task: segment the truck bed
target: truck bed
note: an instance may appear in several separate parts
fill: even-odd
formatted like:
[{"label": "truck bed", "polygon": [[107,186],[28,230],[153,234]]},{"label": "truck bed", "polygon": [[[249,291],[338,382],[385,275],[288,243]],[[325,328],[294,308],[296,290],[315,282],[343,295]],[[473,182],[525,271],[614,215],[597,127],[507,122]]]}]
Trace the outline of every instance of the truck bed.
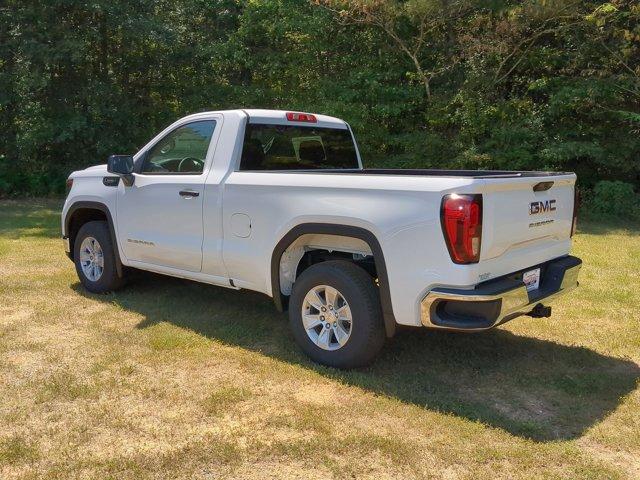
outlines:
[{"label": "truck bed", "polygon": [[551,172],[529,171],[482,170],[458,170],[436,169],[316,169],[296,169],[294,170],[271,170],[263,172],[276,173],[307,173],[333,175],[337,174],[380,175],[421,176],[447,177],[470,178],[484,179],[491,178],[525,178],[546,177],[572,174],[572,172]]}]

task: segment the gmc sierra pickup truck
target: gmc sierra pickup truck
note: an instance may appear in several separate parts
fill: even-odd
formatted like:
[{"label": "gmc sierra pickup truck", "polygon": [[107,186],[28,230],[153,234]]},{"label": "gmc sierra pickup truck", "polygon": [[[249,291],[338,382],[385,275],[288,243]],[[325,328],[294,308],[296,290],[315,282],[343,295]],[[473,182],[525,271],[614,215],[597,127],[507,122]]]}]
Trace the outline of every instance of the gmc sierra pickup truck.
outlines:
[{"label": "gmc sierra pickup truck", "polygon": [[365,365],[372,360],[399,325],[458,331],[484,331],[521,315],[550,316],[549,300],[576,287],[581,260],[569,255],[576,218],[574,173],[364,169],[350,126],[339,118],[305,113],[264,110],[235,110],[201,113],[182,118],[162,131],[135,155],[112,155],[106,164],[71,173],[68,182],[69,192],[62,214],[63,240],[83,286],[92,293],[110,291],[122,286],[128,269],[135,268],[230,288],[255,290],[272,297],[277,310],[287,310],[292,334],[299,346],[315,361],[342,369]]}]

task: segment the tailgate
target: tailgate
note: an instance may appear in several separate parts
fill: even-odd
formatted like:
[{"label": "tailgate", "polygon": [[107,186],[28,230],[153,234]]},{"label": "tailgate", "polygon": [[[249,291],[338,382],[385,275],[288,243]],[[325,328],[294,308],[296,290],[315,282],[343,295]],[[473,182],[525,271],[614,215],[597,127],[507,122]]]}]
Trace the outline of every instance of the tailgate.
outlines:
[{"label": "tailgate", "polygon": [[555,176],[515,178],[504,178],[484,179],[478,186],[483,198],[483,221],[482,228],[481,261],[498,257],[509,251],[531,248],[539,248],[546,243],[550,245],[569,238],[571,233],[574,205],[575,174],[563,174]]}]

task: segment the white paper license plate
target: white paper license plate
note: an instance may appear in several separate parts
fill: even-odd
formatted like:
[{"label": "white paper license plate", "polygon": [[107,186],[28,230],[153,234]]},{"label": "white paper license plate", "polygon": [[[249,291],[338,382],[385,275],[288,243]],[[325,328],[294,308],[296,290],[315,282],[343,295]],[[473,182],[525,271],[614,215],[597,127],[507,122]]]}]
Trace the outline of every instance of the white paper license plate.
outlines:
[{"label": "white paper license plate", "polygon": [[534,290],[539,288],[540,278],[540,268],[539,268],[523,273],[523,281],[525,284],[527,292],[528,291]]}]

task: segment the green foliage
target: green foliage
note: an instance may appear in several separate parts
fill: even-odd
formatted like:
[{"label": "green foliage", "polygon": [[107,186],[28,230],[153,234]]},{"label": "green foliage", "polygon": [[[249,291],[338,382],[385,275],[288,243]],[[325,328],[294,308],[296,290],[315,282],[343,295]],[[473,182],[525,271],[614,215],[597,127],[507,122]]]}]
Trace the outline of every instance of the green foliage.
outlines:
[{"label": "green foliage", "polygon": [[640,218],[640,198],[636,194],[632,185],[628,183],[620,181],[608,181],[604,180],[598,182],[595,186],[591,203],[594,211],[603,214],[627,219],[634,218]]},{"label": "green foliage", "polygon": [[583,188],[591,190],[599,180],[622,180],[640,187],[640,6],[629,0],[607,2],[555,0],[494,0],[490,2],[434,0],[387,1],[379,0],[181,0],[174,2],[111,0],[45,2],[8,0],[0,7],[0,162],[0,194],[58,195],[64,191],[64,179],[72,170],[103,162],[110,153],[133,153],[156,132],[181,115],[205,110],[244,107],[278,108],[320,112],[348,119],[359,139],[366,167],[544,169],[575,171]]}]

